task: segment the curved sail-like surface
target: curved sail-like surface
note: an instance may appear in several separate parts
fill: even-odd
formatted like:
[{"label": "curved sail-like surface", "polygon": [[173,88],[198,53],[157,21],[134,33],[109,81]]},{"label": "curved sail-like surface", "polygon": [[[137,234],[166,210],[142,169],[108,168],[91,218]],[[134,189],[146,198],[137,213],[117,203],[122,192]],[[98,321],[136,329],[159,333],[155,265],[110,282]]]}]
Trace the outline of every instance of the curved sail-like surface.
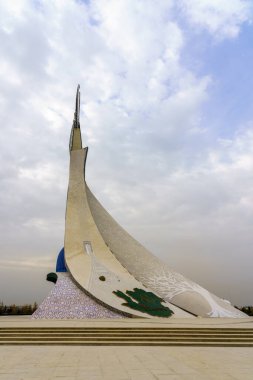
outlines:
[{"label": "curved sail-like surface", "polygon": [[206,317],[244,317],[245,314],[234,308],[229,302],[217,297],[199,285],[186,278],[182,275],[170,269],[168,265],[162,262],[152,254],[122,228],[103,207],[95,197],[91,191],[87,187],[87,193],[90,209],[97,226],[104,240],[115,256],[121,263],[136,279],[169,302],[196,315]]},{"label": "curved sail-like surface", "polygon": [[[230,303],[215,296],[202,287],[172,270],[149,252],[123,229],[108,213],[101,205],[86,185],[85,178],[85,167],[88,148],[83,149],[81,135],[79,119],[80,109],[80,92],[78,86],[76,100],[76,108],[70,140],[70,167],[68,192],[66,212],[65,241],[64,245],[66,265],[75,282],[88,294],[106,306],[117,311],[129,316],[144,317],[150,316],[144,309],[149,306],[147,300],[149,296],[150,303],[162,313],[162,308],[166,307],[174,312],[174,316],[185,317],[191,315],[196,315],[206,317],[241,317],[246,316],[233,307]],[[132,299],[140,301],[138,305]],[[167,302],[160,305],[163,300]]]},{"label": "curved sail-like surface", "polygon": [[[150,317],[150,315],[139,310],[135,310],[126,305],[121,298],[116,293],[119,291],[124,294],[135,289],[147,291],[145,287],[129,273],[127,269],[123,266],[113,254],[103,238],[92,215],[87,197],[87,187],[85,181],[85,165],[87,152],[87,148],[83,149],[75,149],[70,151],[70,165],[69,182],[66,213],[65,238],[64,246],[66,263],[68,269],[76,283],[88,294],[106,306],[114,310],[129,316],[142,317]],[[175,316],[186,317],[187,313],[168,303],[163,304],[174,312]]]}]

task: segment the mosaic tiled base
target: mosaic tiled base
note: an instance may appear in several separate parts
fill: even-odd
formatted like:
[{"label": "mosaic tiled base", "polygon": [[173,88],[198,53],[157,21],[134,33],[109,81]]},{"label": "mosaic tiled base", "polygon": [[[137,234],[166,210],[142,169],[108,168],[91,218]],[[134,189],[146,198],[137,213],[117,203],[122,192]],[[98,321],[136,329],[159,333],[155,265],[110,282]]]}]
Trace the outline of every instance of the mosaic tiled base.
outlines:
[{"label": "mosaic tiled base", "polygon": [[81,290],[77,287],[70,277],[69,273],[58,273],[58,281],[50,293],[41,304],[32,316],[33,319],[68,319],[99,318],[125,318],[124,316],[110,310],[99,304],[94,300],[88,296]]}]

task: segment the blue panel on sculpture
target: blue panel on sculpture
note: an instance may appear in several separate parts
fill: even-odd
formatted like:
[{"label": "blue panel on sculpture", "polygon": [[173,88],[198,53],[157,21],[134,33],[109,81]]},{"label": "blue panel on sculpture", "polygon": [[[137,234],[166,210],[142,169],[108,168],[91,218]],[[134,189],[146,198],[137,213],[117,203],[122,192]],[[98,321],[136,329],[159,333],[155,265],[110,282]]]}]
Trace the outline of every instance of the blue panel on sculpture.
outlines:
[{"label": "blue panel on sculpture", "polygon": [[64,249],[63,247],[59,253],[56,264],[56,272],[67,272],[67,269],[65,263],[64,253]]}]

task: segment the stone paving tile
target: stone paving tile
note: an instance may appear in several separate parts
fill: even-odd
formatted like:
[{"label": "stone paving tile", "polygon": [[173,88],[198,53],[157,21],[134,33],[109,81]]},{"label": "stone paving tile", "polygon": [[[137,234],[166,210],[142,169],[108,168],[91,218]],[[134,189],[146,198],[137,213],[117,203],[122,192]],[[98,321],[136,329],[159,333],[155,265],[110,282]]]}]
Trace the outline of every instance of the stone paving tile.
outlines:
[{"label": "stone paving tile", "polygon": [[229,374],[233,380],[235,379],[238,380],[242,380],[240,379],[247,380],[252,380],[253,378],[253,368],[249,369],[251,370],[244,371],[242,367],[242,370],[238,369],[236,369],[230,374]]},{"label": "stone paving tile", "polygon": [[[211,380],[235,380],[235,377],[233,377],[230,375],[226,373],[217,371],[211,369],[205,372],[202,372],[202,376],[204,376],[204,378],[207,378]],[[239,378],[242,379],[242,378],[243,377]]]},{"label": "stone paving tile", "polygon": [[175,375],[175,371],[168,367],[167,366],[166,370],[154,369],[153,371],[151,368],[151,373],[156,377],[161,377],[167,375],[165,376],[171,375]]},{"label": "stone paving tile", "polygon": [[136,380],[143,379],[152,380],[156,379],[150,372],[144,369],[131,369],[128,371],[129,377],[132,380]]},{"label": "stone paving tile", "polygon": [[0,380],[51,380],[55,379],[64,380],[170,380],[253,380],[253,348],[236,348],[178,347],[87,347],[47,346],[43,347],[37,346],[0,346]]},{"label": "stone paving tile", "polygon": [[162,375],[155,378],[158,380],[209,380],[209,378],[203,378],[203,376],[199,377],[195,377],[195,375],[187,375],[173,374],[169,374],[167,375]]}]

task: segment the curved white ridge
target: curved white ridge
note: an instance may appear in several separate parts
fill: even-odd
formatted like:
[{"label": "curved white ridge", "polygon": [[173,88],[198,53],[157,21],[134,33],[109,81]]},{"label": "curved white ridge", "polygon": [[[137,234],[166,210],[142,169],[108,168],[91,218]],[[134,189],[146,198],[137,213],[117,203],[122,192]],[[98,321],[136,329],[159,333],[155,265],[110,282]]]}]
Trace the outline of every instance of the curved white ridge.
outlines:
[{"label": "curved white ridge", "polygon": [[226,301],[212,294],[207,290],[180,274],[170,269],[168,265],[162,262],[125,231],[111,216],[103,207],[87,187],[87,195],[90,209],[97,226],[104,240],[115,256],[120,262],[137,280],[167,301],[195,315],[206,317],[246,317],[246,315],[234,307]]},{"label": "curved white ridge", "polygon": [[[137,288],[142,289],[147,291],[146,287],[133,276],[129,272],[119,261],[114,255],[105,241],[97,226],[97,222],[92,215],[87,197],[87,187],[85,181],[85,165],[88,148],[84,149],[75,149],[70,152],[70,161],[69,182],[66,212],[65,237],[64,247],[66,264],[68,269],[76,283],[87,293],[106,306],[113,310],[121,312],[128,316],[151,318],[149,314],[136,310],[130,308],[124,304],[124,300],[112,292],[119,290],[123,292]],[[174,312],[173,316],[186,317],[191,315],[175,306],[165,302],[165,306],[169,307]]]}]

